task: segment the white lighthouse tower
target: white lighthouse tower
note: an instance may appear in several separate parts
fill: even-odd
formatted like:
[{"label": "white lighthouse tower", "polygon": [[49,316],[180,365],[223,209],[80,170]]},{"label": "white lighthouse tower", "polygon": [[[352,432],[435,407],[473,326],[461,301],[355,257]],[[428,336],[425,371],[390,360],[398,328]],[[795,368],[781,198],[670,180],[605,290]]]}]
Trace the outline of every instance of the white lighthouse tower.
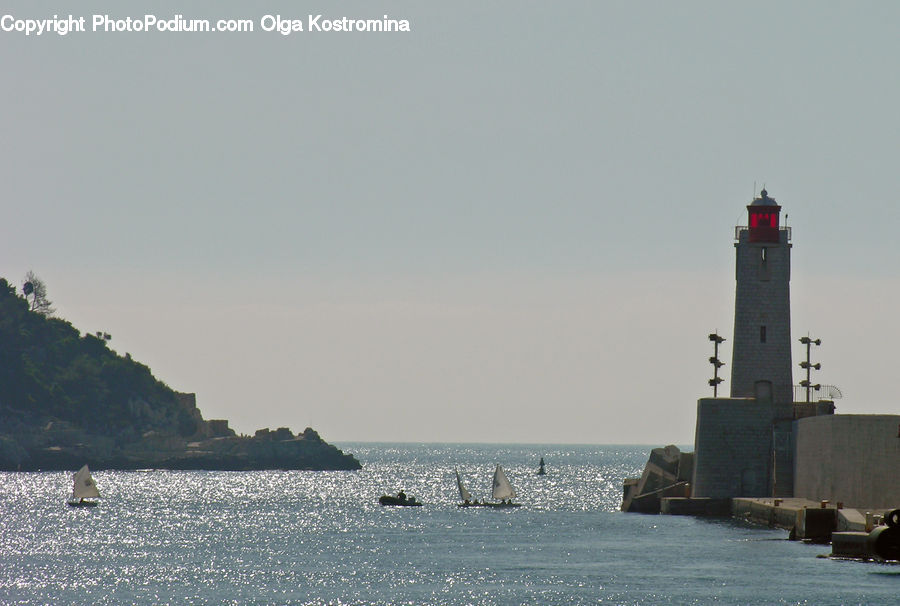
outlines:
[{"label": "white lighthouse tower", "polygon": [[771,399],[778,404],[792,403],[793,397],[790,316],[790,229],[779,225],[781,207],[764,190],[748,206],[748,227],[736,227],[736,286],[731,379],[731,398],[758,397],[761,390],[771,389]]}]

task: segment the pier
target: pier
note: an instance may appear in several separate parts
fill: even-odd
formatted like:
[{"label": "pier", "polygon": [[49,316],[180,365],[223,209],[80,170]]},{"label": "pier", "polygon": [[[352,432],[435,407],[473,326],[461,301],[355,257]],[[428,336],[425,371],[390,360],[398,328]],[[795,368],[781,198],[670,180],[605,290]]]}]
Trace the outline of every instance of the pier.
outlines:
[{"label": "pier", "polygon": [[840,558],[893,560],[900,546],[893,546],[900,529],[892,527],[889,517],[892,510],[845,508],[842,503],[833,504],[828,501],[816,501],[800,498],[737,498],[727,499],[664,497],[660,501],[662,514],[716,517],[727,517],[789,531],[791,540],[800,540],[812,543],[831,544],[832,548],[831,557]]}]

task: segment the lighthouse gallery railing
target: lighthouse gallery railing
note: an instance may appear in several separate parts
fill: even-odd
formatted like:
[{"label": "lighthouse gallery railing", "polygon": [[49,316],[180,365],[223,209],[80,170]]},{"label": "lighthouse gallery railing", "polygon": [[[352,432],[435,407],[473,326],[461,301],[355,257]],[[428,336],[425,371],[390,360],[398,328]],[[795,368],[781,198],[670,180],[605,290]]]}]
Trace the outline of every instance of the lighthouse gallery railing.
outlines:
[{"label": "lighthouse gallery railing", "polygon": [[[735,241],[739,241],[741,231],[745,231],[749,230],[749,226],[735,226]],[[791,227],[789,226],[780,226],[778,231],[783,231],[787,232],[787,241],[791,241],[792,236]]]}]

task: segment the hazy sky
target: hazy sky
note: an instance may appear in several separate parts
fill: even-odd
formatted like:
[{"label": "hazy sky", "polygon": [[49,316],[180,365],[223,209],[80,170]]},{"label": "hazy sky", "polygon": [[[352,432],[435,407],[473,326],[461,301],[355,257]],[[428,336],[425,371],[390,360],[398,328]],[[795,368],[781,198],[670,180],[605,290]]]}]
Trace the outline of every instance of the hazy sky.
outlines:
[{"label": "hazy sky", "polygon": [[0,32],[2,59],[0,177],[3,182],[0,275],[19,285],[29,269],[45,280],[59,314],[84,332],[109,331],[112,348],[148,364],[158,378],[177,390],[195,392],[204,418],[227,418],[239,433],[266,427],[317,428],[327,441],[446,441],[689,444],[693,439],[697,398],[710,396],[709,331],[726,336],[724,376],[729,377],[734,288],[734,226],[746,222],[746,205],[764,184],[793,229],[792,292],[795,382],[800,381],[801,335],[821,337],[819,382],[840,386],[839,413],[897,413],[894,344],[899,338],[900,116],[900,4],[893,2],[366,2],[4,3],[0,13],[23,19],[91,15],[253,19],[274,15],[409,19],[411,33],[73,33],[66,36]]}]

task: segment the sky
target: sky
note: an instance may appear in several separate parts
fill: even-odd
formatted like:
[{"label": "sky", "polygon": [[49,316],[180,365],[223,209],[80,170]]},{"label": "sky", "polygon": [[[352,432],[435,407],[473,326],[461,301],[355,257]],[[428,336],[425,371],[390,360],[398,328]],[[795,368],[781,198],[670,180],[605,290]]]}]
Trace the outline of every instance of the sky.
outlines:
[{"label": "sky", "polygon": [[[791,298],[796,384],[804,334],[823,339],[813,358],[824,366],[814,380],[841,388],[837,413],[897,413],[893,358],[898,330],[900,79],[900,5],[892,2],[399,2],[369,0],[340,2],[156,2],[4,3],[1,13],[15,20],[85,16],[88,31],[57,35],[1,31],[0,152],[0,276],[19,286],[30,269],[43,279],[59,315],[84,332],[110,332],[110,348],[141,361],[172,389],[195,393],[205,419],[226,418],[239,434],[265,427],[316,428],[327,441],[692,444],[697,398],[710,396],[710,331],[728,338],[721,353],[728,379],[734,300],[734,226],[746,224],[746,206],[765,186],[793,231]],[[93,14],[123,18],[251,19],[255,32],[91,32]],[[302,20],[320,14],[326,19],[387,17],[409,21],[410,32],[264,32],[265,15]]]}]

